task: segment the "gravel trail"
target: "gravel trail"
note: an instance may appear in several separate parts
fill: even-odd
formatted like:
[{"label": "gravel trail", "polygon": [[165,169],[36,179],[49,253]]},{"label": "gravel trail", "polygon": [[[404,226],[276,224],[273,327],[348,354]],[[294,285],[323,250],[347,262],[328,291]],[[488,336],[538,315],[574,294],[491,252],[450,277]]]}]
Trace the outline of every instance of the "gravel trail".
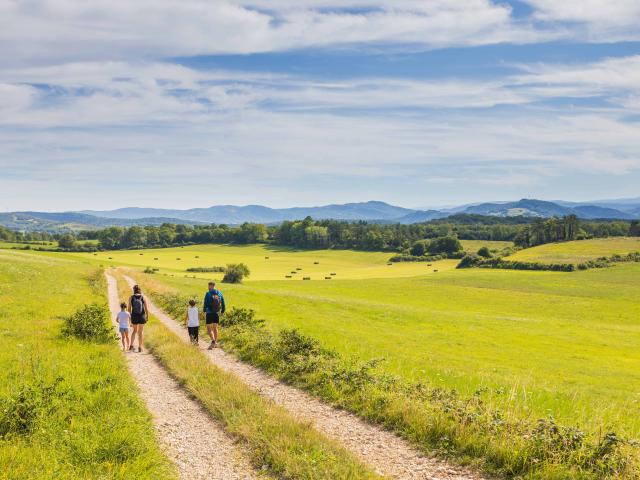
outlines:
[{"label": "gravel trail", "polygon": [[[219,348],[206,350],[208,336],[200,347],[216,366],[235,375],[260,394],[286,409],[297,419],[311,423],[319,431],[328,437],[338,441],[364,463],[381,475],[399,479],[416,480],[479,480],[486,478],[476,473],[451,465],[444,461],[426,456],[403,439],[388,431],[371,424],[348,412],[333,407],[296,388],[280,382],[259,369],[243,362]],[[152,314],[187,343],[188,337],[185,329],[147,298],[147,302]],[[123,276],[131,287],[135,284],[134,280],[127,276]]]},{"label": "gravel trail", "polygon": [[[159,364],[151,354],[127,352],[126,357],[129,369],[139,388],[139,393],[152,415],[156,434],[167,455],[177,467],[181,479],[188,480],[212,479],[221,480],[241,480],[258,478],[256,474],[235,443],[198,403],[188,397],[178,384]],[[114,277],[107,274],[109,306],[113,317],[120,311],[117,284]]]}]

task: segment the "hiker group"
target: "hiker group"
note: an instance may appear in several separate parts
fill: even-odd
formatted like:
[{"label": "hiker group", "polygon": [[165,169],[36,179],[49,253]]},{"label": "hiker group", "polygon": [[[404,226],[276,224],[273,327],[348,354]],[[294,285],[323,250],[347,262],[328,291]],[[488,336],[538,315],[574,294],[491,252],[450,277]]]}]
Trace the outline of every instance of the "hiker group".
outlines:
[{"label": "hiker group", "polygon": [[[123,350],[128,351],[135,351],[134,343],[137,336],[138,342],[137,352],[142,352],[144,323],[148,320],[149,307],[139,285],[134,285],[132,294],[127,303],[120,303],[121,310],[117,315],[116,320],[118,324]],[[220,319],[226,309],[224,297],[221,291],[217,289],[215,282],[209,282],[207,291],[204,297],[203,309],[207,331],[211,341],[208,347],[209,351],[218,345],[219,327]],[[190,341],[195,345],[199,344],[200,313],[195,300],[191,298],[187,308],[185,319]]]}]

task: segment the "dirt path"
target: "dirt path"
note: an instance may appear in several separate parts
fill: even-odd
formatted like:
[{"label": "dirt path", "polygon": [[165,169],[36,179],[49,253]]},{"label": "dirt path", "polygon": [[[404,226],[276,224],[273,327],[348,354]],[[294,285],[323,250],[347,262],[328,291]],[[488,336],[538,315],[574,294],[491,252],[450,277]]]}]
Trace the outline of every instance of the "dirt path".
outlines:
[{"label": "dirt path", "polygon": [[[181,478],[185,480],[206,479],[233,480],[257,478],[251,466],[242,456],[234,442],[224,431],[195,401],[191,400],[178,385],[150,354],[127,352],[126,357],[129,369],[139,388],[141,396],[152,415],[157,435],[164,450],[177,467]],[[117,285],[115,278],[107,274],[109,306],[114,318],[119,309],[119,303]]]},{"label": "dirt path", "polygon": [[[354,415],[330,406],[300,390],[285,384],[271,377],[261,370],[242,362],[219,348],[209,351],[205,340],[201,348],[215,365],[226,371],[234,374],[252,388],[286,409],[298,419],[312,423],[318,431],[339,442],[371,468],[382,475],[400,479],[461,480],[479,480],[483,478],[479,475],[450,465],[443,461],[425,456],[407,442],[390,432],[366,422]],[[188,343],[186,330],[147,298],[151,312],[170,329]],[[131,287],[135,282],[130,277],[124,276]]]}]

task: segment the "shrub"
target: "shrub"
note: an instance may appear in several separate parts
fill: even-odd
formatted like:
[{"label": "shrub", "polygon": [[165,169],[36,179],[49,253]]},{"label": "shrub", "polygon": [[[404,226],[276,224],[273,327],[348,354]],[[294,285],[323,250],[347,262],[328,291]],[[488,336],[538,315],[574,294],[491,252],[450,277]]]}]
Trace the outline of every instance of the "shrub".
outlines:
[{"label": "shrub", "polygon": [[491,258],[492,256],[491,252],[487,246],[483,246],[477,251],[477,255],[484,258]]},{"label": "shrub", "polygon": [[222,273],[226,271],[226,268],[221,266],[214,266],[210,267],[195,267],[187,268],[186,270],[187,272],[200,273]]},{"label": "shrub", "polygon": [[242,283],[243,278],[250,275],[250,270],[246,265],[242,263],[236,264],[228,264],[222,282],[225,283]]},{"label": "shrub", "polygon": [[75,337],[83,340],[104,343],[111,341],[115,339],[115,335],[109,325],[109,311],[105,305],[93,303],[93,304],[83,306],[70,316],[64,317],[64,323],[61,334],[65,337]]},{"label": "shrub", "polygon": [[154,274],[160,270],[157,268],[150,267],[146,267],[144,271],[143,272],[147,274]]}]

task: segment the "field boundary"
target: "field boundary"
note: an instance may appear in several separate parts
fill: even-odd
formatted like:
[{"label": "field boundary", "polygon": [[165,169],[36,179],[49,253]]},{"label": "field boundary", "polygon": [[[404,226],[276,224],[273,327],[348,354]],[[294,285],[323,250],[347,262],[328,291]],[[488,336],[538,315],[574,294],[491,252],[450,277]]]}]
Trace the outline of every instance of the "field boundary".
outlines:
[{"label": "field boundary", "polygon": [[[285,384],[258,368],[243,362],[219,348],[210,351],[203,350],[211,362],[223,370],[235,375],[260,394],[286,409],[297,419],[312,423],[317,430],[340,443],[362,461],[371,467],[379,474],[395,478],[410,479],[476,480],[485,478],[476,473],[424,454],[403,439],[383,428],[366,422],[354,414],[331,406],[292,386]],[[182,326],[148,299],[150,312],[186,343],[188,339]],[[130,286],[136,283],[130,276],[122,275]]]}]

